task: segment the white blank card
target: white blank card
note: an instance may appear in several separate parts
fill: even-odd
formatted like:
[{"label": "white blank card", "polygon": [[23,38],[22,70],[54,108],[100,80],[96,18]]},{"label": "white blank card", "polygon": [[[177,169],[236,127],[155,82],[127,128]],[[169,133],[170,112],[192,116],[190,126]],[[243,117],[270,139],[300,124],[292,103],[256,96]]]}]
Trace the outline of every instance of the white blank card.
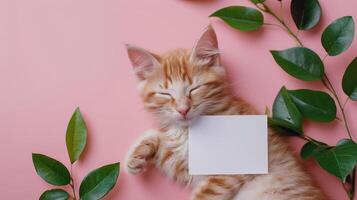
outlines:
[{"label": "white blank card", "polygon": [[216,115],[212,116],[203,116],[194,123],[189,129],[189,174],[194,175],[210,175],[233,174],[264,174],[268,173],[267,117],[266,115]]}]

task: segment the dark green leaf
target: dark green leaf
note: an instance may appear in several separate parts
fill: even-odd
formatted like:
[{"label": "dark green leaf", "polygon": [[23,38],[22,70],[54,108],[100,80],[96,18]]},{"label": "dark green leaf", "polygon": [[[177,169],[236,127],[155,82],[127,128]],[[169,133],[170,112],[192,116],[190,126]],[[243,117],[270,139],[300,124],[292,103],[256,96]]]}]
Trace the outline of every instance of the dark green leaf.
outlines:
[{"label": "dark green leaf", "polygon": [[65,191],[61,189],[51,189],[53,190],[48,190],[43,193],[40,197],[39,200],[68,200],[69,198],[69,194]]},{"label": "dark green leaf", "polygon": [[308,159],[309,157],[313,157],[315,155],[319,152],[328,148],[328,146],[323,144],[317,144],[319,143],[308,141],[310,142],[305,143],[305,144],[301,150],[300,154],[303,159]]},{"label": "dark green leaf", "polygon": [[321,8],[319,3],[318,0],[292,0],[291,3],[290,10],[291,8],[291,14],[296,25],[299,30],[307,30],[312,28],[319,22],[321,15]]},{"label": "dark green leaf", "polygon": [[80,186],[79,192],[81,199],[82,200],[95,200],[100,199],[106,195],[115,185],[119,174],[119,167],[120,167],[119,163],[115,163],[115,164],[106,165],[91,172],[85,177]]},{"label": "dark green leaf", "polygon": [[288,93],[288,92],[285,87],[282,87],[277,96],[274,102],[273,107],[273,121],[276,125],[280,126],[293,130],[298,133],[302,133],[302,118],[301,114],[298,109],[293,102]]},{"label": "dark green leaf", "polygon": [[86,126],[85,121],[84,121],[79,108],[77,108],[73,114],[70,120],[67,128],[66,137],[66,141],[67,149],[71,163],[73,163],[77,160],[78,160],[85,147],[87,138],[87,130]]},{"label": "dark green leaf", "polygon": [[347,68],[344,74],[342,84],[343,90],[348,97],[349,95],[349,98],[355,101],[357,100],[357,56],[350,64]]},{"label": "dark green leaf", "polygon": [[330,122],[336,118],[336,106],[334,100],[325,92],[309,90],[305,89],[299,90],[289,90],[288,92],[291,98],[302,114],[305,117],[315,121],[322,122]]},{"label": "dark green leaf", "polygon": [[269,127],[270,127],[277,131],[278,134],[285,136],[299,136],[303,134],[302,130],[293,130],[297,128],[294,127],[294,125],[288,123],[282,120],[270,118],[268,118],[268,123]]},{"label": "dark green leaf", "polygon": [[255,4],[264,3],[266,1],[264,0],[251,0],[251,2]]},{"label": "dark green leaf", "polygon": [[331,23],[324,31],[322,35],[322,39],[321,39],[323,47],[330,56],[335,56],[341,53],[346,50],[351,46],[353,39],[355,30],[355,26],[353,18],[350,16],[347,16],[340,18]]},{"label": "dark green leaf", "polygon": [[325,170],[339,178],[344,182],[348,174],[350,174],[353,169],[356,165],[357,161],[357,144],[351,140],[342,140],[344,141],[338,143],[336,147],[326,149],[315,154],[315,157],[321,167],[325,169]]},{"label": "dark green leaf", "polygon": [[217,11],[210,15],[210,17],[218,17],[220,18],[232,27],[236,29],[246,31],[255,30],[259,28],[263,25],[264,19],[264,18],[261,12],[255,9],[241,6],[232,6],[224,8],[223,8]]},{"label": "dark green leaf", "polygon": [[272,55],[279,66],[285,71],[292,76],[299,79],[307,81],[311,81],[320,80],[324,73],[324,67],[323,63],[318,55],[310,49],[302,47],[296,47],[280,51],[271,51]]},{"label": "dark green leaf", "polygon": [[54,159],[44,155],[40,154],[33,153],[32,156],[33,163],[35,167],[37,174],[41,177],[47,182],[53,185],[58,185],[58,186],[70,184],[70,174],[65,166],[60,162]]}]

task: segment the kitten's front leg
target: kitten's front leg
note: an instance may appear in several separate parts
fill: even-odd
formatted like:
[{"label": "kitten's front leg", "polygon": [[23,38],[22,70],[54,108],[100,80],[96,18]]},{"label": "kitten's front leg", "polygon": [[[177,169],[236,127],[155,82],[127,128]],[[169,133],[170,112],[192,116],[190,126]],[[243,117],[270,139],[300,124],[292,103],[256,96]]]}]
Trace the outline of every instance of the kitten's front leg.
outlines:
[{"label": "kitten's front leg", "polygon": [[237,176],[228,176],[230,175],[225,176],[221,175],[223,176],[212,176],[205,179],[200,183],[197,186],[194,190],[191,197],[191,200],[232,200],[235,196],[244,183],[244,179]]},{"label": "kitten's front leg", "polygon": [[150,161],[153,159],[159,147],[160,140],[158,136],[159,132],[155,130],[149,130],[142,135],[131,148],[126,157],[126,171],[133,174],[137,174],[142,172]]}]

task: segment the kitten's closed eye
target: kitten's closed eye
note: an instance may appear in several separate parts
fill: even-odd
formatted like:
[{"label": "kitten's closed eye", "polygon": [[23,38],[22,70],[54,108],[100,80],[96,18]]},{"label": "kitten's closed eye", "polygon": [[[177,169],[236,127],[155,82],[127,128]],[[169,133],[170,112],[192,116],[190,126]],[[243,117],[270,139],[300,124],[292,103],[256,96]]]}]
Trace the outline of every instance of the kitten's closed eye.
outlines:
[{"label": "kitten's closed eye", "polygon": [[171,94],[170,93],[162,92],[156,92],[157,95],[161,97],[168,98],[173,98]]},{"label": "kitten's closed eye", "polygon": [[196,92],[205,85],[199,85],[189,90],[189,96],[190,96],[195,92]]}]

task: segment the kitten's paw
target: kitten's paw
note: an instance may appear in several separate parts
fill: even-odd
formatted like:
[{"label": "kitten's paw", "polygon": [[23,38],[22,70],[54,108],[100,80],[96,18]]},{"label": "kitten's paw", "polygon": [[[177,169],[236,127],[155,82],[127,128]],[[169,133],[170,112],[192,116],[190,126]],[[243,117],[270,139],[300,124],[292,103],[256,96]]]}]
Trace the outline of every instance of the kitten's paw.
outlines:
[{"label": "kitten's paw", "polygon": [[138,174],[144,171],[144,170],[146,166],[146,160],[143,158],[131,156],[129,156],[126,161],[126,171],[129,173],[134,174]]},{"label": "kitten's paw", "polygon": [[157,136],[158,131],[148,131],[140,138],[139,138],[129,151],[126,157],[126,171],[133,174],[137,174],[143,172],[149,161],[150,163],[152,159],[158,148],[159,140]]}]

